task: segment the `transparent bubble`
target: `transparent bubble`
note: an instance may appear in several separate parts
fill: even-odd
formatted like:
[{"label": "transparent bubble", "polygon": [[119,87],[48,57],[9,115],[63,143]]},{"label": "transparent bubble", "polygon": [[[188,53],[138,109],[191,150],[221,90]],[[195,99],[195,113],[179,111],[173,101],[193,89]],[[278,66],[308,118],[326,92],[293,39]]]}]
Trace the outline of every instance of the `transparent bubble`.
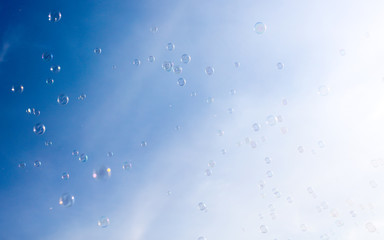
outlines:
[{"label": "transparent bubble", "polygon": [[274,188],[273,187],[272,191],[274,195],[276,198],[280,198],[281,196],[281,194],[278,189]]},{"label": "transparent bubble", "polygon": [[261,182],[260,180],[258,185],[260,190],[263,190],[265,186],[265,183],[262,179]]},{"label": "transparent bubble", "polygon": [[254,123],[252,126],[253,130],[256,132],[258,132],[259,131],[261,127],[259,123]]},{"label": "transparent bubble", "polygon": [[107,155],[107,157],[113,157],[114,155],[114,153],[112,152],[108,152]]},{"label": "transparent bubble", "polygon": [[236,94],[236,90],[235,89],[231,89],[230,92],[230,93],[232,96]]},{"label": "transparent bubble", "polygon": [[261,233],[267,233],[268,231],[268,230],[267,226],[263,225],[261,225],[260,228]]},{"label": "transparent bubble", "polygon": [[211,160],[208,164],[208,166],[212,168],[215,167],[216,163],[215,161]]},{"label": "transparent bubble", "polygon": [[42,60],[44,60],[46,62],[50,62],[53,58],[53,54],[49,52],[44,52],[42,55]]},{"label": "transparent bubble", "polygon": [[227,152],[226,149],[222,149],[221,152],[224,156]]},{"label": "transparent bubble", "polygon": [[141,61],[138,59],[134,59],[132,63],[133,65],[140,66],[141,65]]},{"label": "transparent bubble", "polygon": [[59,22],[62,16],[60,12],[58,11],[53,11],[49,13],[48,16],[48,21],[51,22]]},{"label": "transparent bubble", "polygon": [[63,172],[61,176],[61,179],[64,180],[68,180],[70,176],[68,172]]},{"label": "transparent bubble", "polygon": [[110,221],[108,217],[102,216],[98,221],[98,226],[104,228],[108,227],[110,223]]},{"label": "transparent bubble", "polygon": [[26,167],[26,163],[24,162],[20,162],[18,165],[19,168],[25,168]]},{"label": "transparent bubble", "polygon": [[376,228],[372,222],[369,222],[365,224],[366,229],[370,232],[376,232]]},{"label": "transparent bubble", "polygon": [[147,60],[149,60],[147,61],[152,63],[155,62],[156,58],[153,56],[149,56]]},{"label": "transparent bubble", "polygon": [[210,76],[214,73],[214,68],[210,66],[209,66],[205,68],[205,73]]},{"label": "transparent bubble", "polygon": [[258,34],[263,34],[266,30],[267,28],[265,24],[261,22],[257,22],[254,26],[254,31]]},{"label": "transparent bubble", "polygon": [[318,87],[318,94],[322,96],[327,96],[329,93],[329,88],[327,86],[323,85],[322,85]]},{"label": "transparent bubble", "polygon": [[27,108],[26,113],[29,115],[33,114],[33,109],[31,108]]},{"label": "transparent bubble", "polygon": [[208,208],[207,208],[206,204],[202,203],[204,202],[199,202],[201,203],[198,203],[198,207],[200,211],[202,211],[207,212]]},{"label": "transparent bubble", "polygon": [[278,122],[280,123],[283,122],[283,117],[280,115],[279,115],[276,117]]},{"label": "transparent bubble", "polygon": [[173,51],[175,49],[175,45],[174,44],[170,42],[170,44],[169,42],[166,46],[166,49],[169,51]]},{"label": "transparent bubble", "polygon": [[210,169],[206,169],[204,172],[205,175],[207,176],[211,176],[212,174],[212,170]]},{"label": "transparent bubble", "polygon": [[52,141],[45,141],[45,146],[47,146],[48,147],[53,145]]},{"label": "transparent bubble", "polygon": [[174,73],[179,74],[183,73],[182,72],[182,67],[180,66],[174,66],[173,69]]},{"label": "transparent bubble", "polygon": [[96,48],[93,50],[94,54],[98,54],[96,55],[101,54],[102,50],[101,48]]},{"label": "transparent bubble", "polygon": [[151,31],[149,32],[156,33],[159,31],[159,28],[156,26],[152,26],[152,28],[151,26],[149,30]]},{"label": "transparent bubble", "polygon": [[123,164],[122,168],[127,171],[128,169],[129,171],[132,167],[132,163],[130,163],[126,161],[123,163]]},{"label": "transparent bubble", "polygon": [[238,68],[240,67],[240,62],[235,62],[234,65],[237,69]]},{"label": "transparent bubble", "polygon": [[282,98],[282,105],[286,106],[288,104],[288,100],[284,98],[283,100]]},{"label": "transparent bubble", "polygon": [[79,156],[79,161],[84,163],[85,162],[89,161],[88,160],[88,158],[87,154],[83,153]]},{"label": "transparent bubble", "polygon": [[189,95],[192,97],[196,97],[197,96],[197,92],[193,92]]},{"label": "transparent bubble", "polygon": [[54,73],[59,73],[61,71],[61,67],[58,65],[54,65],[50,67],[50,71]]},{"label": "transparent bubble", "polygon": [[112,65],[112,69],[117,69],[117,66],[116,65]]},{"label": "transparent bubble", "polygon": [[69,97],[68,96],[64,94],[60,94],[57,99],[57,101],[60,105],[64,105],[68,104],[69,100]]},{"label": "transparent bubble", "polygon": [[269,177],[269,178],[273,177],[273,171],[270,170],[266,172],[267,177]]},{"label": "transparent bubble", "polygon": [[177,131],[181,130],[181,128],[178,124],[175,128],[176,132]]},{"label": "transparent bubble", "polygon": [[21,85],[13,85],[11,89],[12,92],[17,93],[22,93],[24,89],[25,88]]},{"label": "transparent bubble", "polygon": [[59,200],[59,204],[65,207],[70,207],[74,204],[75,200],[74,196],[68,193],[63,193],[65,194],[62,194]]},{"label": "transparent bubble", "polygon": [[48,85],[52,85],[54,83],[54,79],[52,78],[47,78],[46,81],[47,86]]},{"label": "transparent bubble", "polygon": [[270,126],[275,126],[277,122],[278,121],[276,116],[272,115],[269,115],[266,119],[266,124]]},{"label": "transparent bubble", "polygon": [[228,108],[227,111],[229,114],[233,114],[234,110],[233,108]]},{"label": "transparent bubble", "polygon": [[96,170],[93,170],[93,172],[92,176],[94,179],[103,180],[110,178],[111,174],[111,169],[107,167],[103,166]]},{"label": "transparent bubble", "polygon": [[304,147],[302,146],[298,146],[297,149],[299,153],[303,153],[304,151]]},{"label": "transparent bubble", "polygon": [[147,147],[147,142],[146,141],[142,141],[140,145],[142,146],[140,147]]},{"label": "transparent bubble", "polygon": [[271,158],[269,157],[265,157],[265,159],[264,159],[266,163],[266,164],[270,164],[271,162]]},{"label": "transparent bubble", "polygon": [[185,64],[187,64],[191,61],[191,57],[187,54],[183,54],[181,57],[181,62]]},{"label": "transparent bubble", "polygon": [[73,150],[72,152],[72,156],[79,156],[79,151],[77,150]]},{"label": "transparent bubble", "polygon": [[173,68],[173,62],[169,61],[165,61],[162,65],[162,67],[165,71],[170,72]]},{"label": "transparent bubble", "polygon": [[224,131],[222,130],[218,130],[217,133],[218,136],[223,136],[224,135]]},{"label": "transparent bubble", "polygon": [[83,93],[81,95],[77,97],[78,100],[82,100],[81,101],[86,99],[87,95]]},{"label": "transparent bubble", "polygon": [[44,124],[38,123],[33,127],[33,132],[37,135],[41,135],[45,133],[46,129]]},{"label": "transparent bubble", "polygon": [[345,56],[346,54],[346,53],[345,49],[341,49],[340,48],[339,53],[341,56]]},{"label": "transparent bubble", "polygon": [[287,197],[286,199],[288,203],[293,203],[293,201],[291,197]]},{"label": "transparent bubble", "polygon": [[318,141],[318,144],[319,148],[324,148],[325,146],[324,142],[322,141]]},{"label": "transparent bubble", "polygon": [[214,98],[212,97],[210,97],[206,99],[206,102],[210,104],[214,102]]},{"label": "transparent bubble", "polygon": [[282,62],[278,62],[276,65],[276,66],[278,70],[282,70],[284,68],[284,64]]},{"label": "transparent bubble", "polygon": [[257,147],[257,143],[254,141],[252,140],[251,139],[250,144],[252,148],[256,148]]}]

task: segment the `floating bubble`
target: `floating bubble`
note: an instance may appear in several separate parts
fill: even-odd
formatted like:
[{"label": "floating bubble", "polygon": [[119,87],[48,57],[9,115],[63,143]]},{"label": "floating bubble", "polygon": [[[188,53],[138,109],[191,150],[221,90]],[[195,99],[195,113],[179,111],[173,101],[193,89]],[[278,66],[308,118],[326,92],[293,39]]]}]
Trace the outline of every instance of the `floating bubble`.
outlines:
[{"label": "floating bubble", "polygon": [[233,114],[234,110],[233,108],[228,108],[227,111],[229,114]]},{"label": "floating bubble", "polygon": [[304,147],[302,146],[298,146],[297,149],[299,153],[303,153],[304,151]]},{"label": "floating bubble", "polygon": [[265,159],[264,159],[266,163],[266,164],[270,164],[271,162],[271,158],[269,157],[265,157]]},{"label": "floating bubble", "polygon": [[270,170],[266,172],[267,177],[269,177],[269,178],[273,177],[273,171]]},{"label": "floating bubble", "polygon": [[192,97],[196,97],[197,96],[197,92],[193,92],[189,95]]},{"label": "floating bubble", "polygon": [[208,164],[208,166],[212,168],[215,167],[216,163],[215,161],[211,160]]},{"label": "floating bubble", "polygon": [[12,92],[17,93],[22,93],[24,89],[24,87],[23,86],[18,84],[19,85],[13,85],[11,89]]},{"label": "floating bubble", "polygon": [[180,86],[184,86],[186,84],[186,80],[182,77],[177,80],[177,84]]},{"label": "floating bubble", "polygon": [[341,49],[340,48],[339,53],[341,56],[345,56],[346,54],[346,53],[345,49]]},{"label": "floating bubble", "polygon": [[376,232],[376,228],[372,222],[369,222],[365,224],[366,229],[370,232]]},{"label": "floating bubble", "polygon": [[210,76],[214,73],[214,68],[210,66],[209,66],[205,68],[205,73]]},{"label": "floating bubble", "polygon": [[64,180],[68,180],[70,176],[68,172],[63,172],[61,176],[61,179]]},{"label": "floating bubble", "polygon": [[250,144],[252,148],[256,148],[257,147],[257,143],[254,141],[252,140],[251,139]]},{"label": "floating bubble", "polygon": [[146,141],[142,141],[140,145],[142,146],[140,147],[147,147],[147,142]]},{"label": "floating bubble", "polygon": [[33,127],[33,131],[36,135],[40,135],[44,134],[46,129],[44,124],[40,123],[38,123]]},{"label": "floating bubble", "polygon": [[254,123],[252,126],[253,130],[256,132],[258,132],[259,131],[261,127],[259,123]]},{"label": "floating bubble", "polygon": [[206,102],[210,104],[214,102],[214,98],[212,97],[208,97],[206,100]]},{"label": "floating bubble", "polygon": [[93,170],[93,172],[92,176],[94,179],[103,180],[110,178],[111,174],[111,169],[107,167],[103,166],[101,167],[97,170]]},{"label": "floating bubble", "polygon": [[240,67],[240,62],[235,62],[234,65],[237,69],[238,68]]},{"label": "floating bubble", "polygon": [[149,60],[147,61],[152,63],[155,62],[156,58],[153,56],[149,56],[147,60]]},{"label": "floating bubble", "polygon": [[208,209],[205,203],[201,202],[199,204],[198,202],[198,207],[200,211],[208,212],[207,211]]},{"label": "floating bubble", "polygon": [[95,53],[93,54],[98,54],[96,55],[101,54],[102,50],[101,48],[94,48],[93,52]]},{"label": "floating bubble", "polygon": [[45,146],[47,146],[48,147],[53,145],[52,141],[45,141]]},{"label": "floating bubble", "polygon": [[33,109],[31,108],[27,108],[26,112],[29,116],[30,115],[33,113]]},{"label": "floating bubble", "polygon": [[222,149],[221,152],[224,156],[227,152],[226,149]]},{"label": "floating bubble", "polygon": [[62,16],[60,12],[58,11],[53,11],[49,13],[48,16],[48,21],[51,22],[58,22],[60,21]]},{"label": "floating bubble", "polygon": [[282,105],[286,106],[288,104],[288,100],[284,98],[283,100],[282,98]]},{"label": "floating bubble", "polygon": [[376,181],[372,180],[370,181],[369,182],[370,186],[373,188],[377,188],[378,187],[378,183],[377,185]]},{"label": "floating bubble", "polygon": [[276,116],[272,115],[269,115],[266,119],[266,124],[270,126],[275,126],[277,122],[277,120]]},{"label": "floating bubble", "polygon": [[293,201],[291,197],[287,197],[286,199],[288,203],[293,203]]},{"label": "floating bubble", "polygon": [[165,71],[170,72],[173,68],[173,62],[169,61],[165,61],[162,65],[162,67]]},{"label": "floating bubble", "polygon": [[174,73],[179,74],[183,73],[182,72],[182,67],[180,66],[174,66],[173,69]]},{"label": "floating bubble", "polygon": [[172,193],[169,189],[167,192],[168,197],[169,196],[173,194]]},{"label": "floating bubble", "polygon": [[132,163],[130,163],[126,161],[123,163],[123,164],[122,168],[127,171],[128,169],[129,171],[132,167]]},{"label": "floating bubble", "polygon": [[113,157],[114,155],[114,153],[112,152],[108,152],[107,155],[107,157]]},{"label": "floating bubble", "polygon": [[86,93],[85,95],[84,93],[82,94],[81,95],[77,97],[77,99],[83,101],[81,100],[85,100],[87,96],[86,97]]},{"label": "floating bubble", "polygon": [[281,196],[281,194],[278,189],[274,188],[273,187],[272,191],[274,195],[276,198],[280,198]]},{"label": "floating bubble", "polygon": [[141,61],[138,59],[134,59],[132,63],[133,65],[140,66],[141,65]]},{"label": "floating bubble", "polygon": [[327,96],[329,93],[329,88],[327,86],[323,85],[322,85],[318,87],[318,94],[322,96]]},{"label": "floating bubble", "polygon": [[20,162],[18,165],[19,168],[25,168],[26,167],[26,163],[24,162]]},{"label": "floating bubble", "polygon": [[263,34],[266,30],[267,27],[266,26],[263,22],[257,22],[254,26],[254,31],[258,34]]},{"label": "floating bubble", "polygon": [[112,65],[112,69],[117,69],[117,66],[116,65]]},{"label": "floating bubble", "polygon": [[324,142],[322,141],[318,141],[318,144],[319,148],[324,148],[325,146]]},{"label": "floating bubble", "polygon": [[149,32],[156,33],[159,31],[159,28],[155,26],[152,26],[152,28],[151,26],[149,30],[151,31]]},{"label": "floating bubble", "polygon": [[48,62],[52,60],[53,58],[53,54],[49,52],[44,52],[42,55],[42,60],[45,60],[43,61]]},{"label": "floating bubble", "polygon": [[224,135],[224,131],[222,130],[218,130],[217,135],[219,136],[223,136]]},{"label": "floating bubble", "polygon": [[98,226],[104,228],[108,227],[110,223],[110,221],[108,217],[102,216],[98,221]]},{"label": "floating bubble", "polygon": [[207,176],[211,176],[212,174],[212,170],[210,169],[206,169],[204,172],[205,175]]},{"label": "floating bubble", "polygon": [[230,93],[232,96],[236,94],[236,90],[235,89],[231,89],[230,92]]},{"label": "floating bubble", "polygon": [[54,83],[54,79],[52,78],[47,78],[46,81],[47,86],[48,85],[52,85]]},{"label": "floating bubble", "polygon": [[54,73],[59,73],[61,71],[61,67],[58,65],[54,65],[50,67],[50,71]]},{"label": "floating bubble", "polygon": [[260,228],[261,233],[267,233],[268,231],[268,230],[267,226],[263,225],[261,225]]},{"label": "floating bubble", "polygon": [[278,70],[282,70],[284,68],[284,64],[282,62],[278,62],[276,65],[276,66]]},{"label": "floating bubble", "polygon": [[60,94],[57,99],[57,101],[60,105],[64,105],[68,104],[69,100],[69,97],[68,96],[64,94]]},{"label": "floating bubble", "polygon": [[277,116],[277,120],[279,123],[283,122],[283,117],[280,115]]},{"label": "floating bubble", "polygon": [[260,190],[263,190],[265,186],[265,182],[262,180],[260,180],[258,185]]},{"label": "floating bubble", "polygon": [[181,62],[185,64],[187,64],[191,61],[191,57],[187,54],[183,54],[181,57]]},{"label": "floating bubble", "polygon": [[175,45],[174,44],[170,42],[170,44],[169,42],[166,46],[166,49],[169,51],[173,51],[175,49]]},{"label": "floating bubble", "polygon": [[74,204],[75,200],[74,196],[68,193],[63,193],[65,194],[62,194],[59,200],[59,204],[65,207],[70,207]]},{"label": "floating bubble", "polygon": [[79,156],[79,161],[84,163],[85,162],[89,161],[88,160],[88,158],[87,154],[83,153]]},{"label": "floating bubble", "polygon": [[79,151],[77,150],[73,150],[72,152],[72,156],[79,156]]}]

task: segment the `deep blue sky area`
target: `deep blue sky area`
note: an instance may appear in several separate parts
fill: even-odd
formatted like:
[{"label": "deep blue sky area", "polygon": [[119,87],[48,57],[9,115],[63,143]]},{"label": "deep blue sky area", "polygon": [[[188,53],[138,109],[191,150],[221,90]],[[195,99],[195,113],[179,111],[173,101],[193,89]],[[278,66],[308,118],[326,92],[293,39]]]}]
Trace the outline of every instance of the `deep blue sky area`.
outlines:
[{"label": "deep blue sky area", "polygon": [[[188,239],[194,240],[235,239],[291,240],[318,239],[378,240],[383,238],[384,224],[383,170],[384,164],[383,137],[384,105],[384,52],[383,3],[378,0],[369,0],[361,3],[346,1],[220,1],[128,1],[124,0],[8,1],[0,1],[0,127],[0,240],[39,239],[111,239],[115,240]],[[61,204],[59,198],[65,194],[75,197],[72,205]],[[48,21],[49,12],[60,12],[62,17],[57,23]],[[38,123],[44,124],[47,130],[39,136],[32,129]],[[59,104],[57,99],[62,94],[69,96],[68,104]],[[72,153],[87,154],[88,160],[84,162]],[[41,112],[38,116],[26,113],[29,107]],[[51,61],[42,60],[42,53],[52,53]],[[11,91],[12,86],[24,86],[21,93]],[[190,62],[182,63],[182,54],[191,56]],[[165,71],[165,62],[173,62],[170,71]],[[49,71],[52,66],[60,66],[60,72]],[[185,85],[179,86],[179,77],[186,80]],[[47,78],[53,78],[53,84],[46,84]],[[155,56],[154,62],[148,61],[149,56]],[[174,49],[166,49],[169,44],[174,44]],[[207,69],[214,69],[210,76]]]}]

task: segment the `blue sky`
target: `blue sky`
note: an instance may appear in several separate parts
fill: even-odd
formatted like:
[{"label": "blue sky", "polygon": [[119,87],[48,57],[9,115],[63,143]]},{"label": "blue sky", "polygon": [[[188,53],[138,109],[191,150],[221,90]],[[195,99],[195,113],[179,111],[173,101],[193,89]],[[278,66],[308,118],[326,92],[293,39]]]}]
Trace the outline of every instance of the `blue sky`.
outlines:
[{"label": "blue sky", "polygon": [[[383,89],[383,2],[368,0],[363,4],[347,1],[176,1],[117,1],[13,1],[0,4],[1,25],[0,30],[0,103],[3,114],[2,118],[0,184],[0,239],[198,239],[201,235],[207,239],[263,239],[267,240],[336,239],[381,239],[384,228],[383,183]],[[111,168],[111,177],[103,180],[92,179],[92,172],[103,166]],[[162,70],[163,61],[171,61],[184,69],[180,75]],[[76,198],[73,206],[66,208],[58,204],[62,193],[70,193]],[[55,24],[48,21],[49,11],[61,11],[62,19]],[[43,122],[47,131],[41,137],[33,133],[33,125]],[[264,22],[268,29],[262,34],[256,34],[252,29],[256,22]],[[88,155],[89,160],[84,164],[71,154],[74,149]],[[103,229],[96,224],[102,215],[110,218],[110,225]],[[68,105],[59,105],[56,100],[61,93],[70,96]],[[273,126],[266,125],[266,118],[271,115],[282,118]],[[22,84],[25,90],[20,94],[11,92],[12,85]],[[41,60],[42,52],[51,52],[54,56],[51,62]],[[36,108],[42,112],[39,116],[27,115],[26,108]],[[191,55],[191,63],[183,64],[179,60],[184,53]],[[61,73],[50,73],[51,65],[61,65]],[[209,77],[203,70],[211,65],[216,71]],[[204,212],[197,209],[200,201],[207,205],[209,211]],[[186,78],[186,85],[181,87],[176,84],[179,77]],[[127,160],[133,168],[125,172],[122,167]],[[322,86],[330,90],[323,96],[317,93]],[[251,126],[256,122],[261,125],[260,131],[254,132]],[[170,41],[176,46],[172,52],[165,49]],[[62,172],[69,172],[69,180],[61,179]],[[141,66],[132,65],[133,59],[140,59]],[[47,85],[45,81],[51,76],[55,84]],[[157,58],[152,64],[146,60],[151,55]],[[102,48],[99,56],[93,52],[94,48]],[[158,33],[149,31],[152,26],[158,27]],[[204,174],[207,168],[213,172],[209,177]],[[41,161],[41,167],[34,167],[34,161]],[[285,64],[283,69],[276,69],[279,62]],[[77,99],[83,92],[87,97],[83,100]],[[27,163],[25,168],[18,168],[20,162]],[[45,141],[52,141],[52,146],[45,146]],[[266,156],[272,159],[269,165],[265,161]],[[207,165],[212,161],[216,162],[214,168]],[[266,226],[267,232],[263,233],[260,226]],[[207,103],[207,98],[213,98],[215,102]]]}]

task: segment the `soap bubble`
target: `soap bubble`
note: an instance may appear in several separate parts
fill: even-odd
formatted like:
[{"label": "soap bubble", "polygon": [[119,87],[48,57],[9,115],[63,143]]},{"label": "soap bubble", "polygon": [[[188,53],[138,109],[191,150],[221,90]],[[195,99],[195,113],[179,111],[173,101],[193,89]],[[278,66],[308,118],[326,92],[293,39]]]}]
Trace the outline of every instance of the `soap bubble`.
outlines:
[{"label": "soap bubble", "polygon": [[76,98],[79,100],[85,100],[87,96],[85,95],[87,94],[82,93],[81,95]]},{"label": "soap bubble", "polygon": [[322,96],[327,96],[329,93],[329,88],[327,86],[323,85],[322,85],[318,87],[318,94]]},{"label": "soap bubble", "polygon": [[26,167],[26,163],[24,162],[20,162],[18,165],[19,168],[25,168]]},{"label": "soap bubble", "polygon": [[236,90],[235,89],[231,89],[230,92],[230,93],[232,96],[236,94]]},{"label": "soap bubble", "polygon": [[278,62],[276,65],[276,66],[278,70],[282,70],[284,68],[284,64],[282,62]]},{"label": "soap bubble", "polygon": [[100,55],[102,51],[101,48],[95,48],[93,51],[94,53],[98,55],[99,53]]},{"label": "soap bubble", "polygon": [[72,156],[79,156],[79,151],[77,150],[73,150],[72,152]]},{"label": "soap bubble", "polygon": [[339,53],[341,56],[345,56],[346,54],[346,53],[345,49],[341,49],[340,48]]},{"label": "soap bubble", "polygon": [[178,124],[175,128],[176,132],[177,131],[181,130],[181,128]]},{"label": "soap bubble", "polygon": [[174,73],[179,74],[183,73],[182,72],[182,67],[180,66],[174,66],[173,69]]},{"label": "soap bubble", "polygon": [[206,102],[210,104],[214,102],[214,98],[212,97],[210,97],[206,99]]},{"label": "soap bubble", "polygon": [[277,122],[277,120],[276,116],[272,115],[269,115],[266,119],[266,124],[270,126],[275,126]]},{"label": "soap bubble", "polygon": [[318,141],[318,144],[319,148],[324,148],[325,146],[324,142],[322,141]]},{"label": "soap bubble", "polygon": [[89,161],[88,160],[88,158],[87,154],[83,153],[79,156],[79,161],[84,163],[85,162]]},{"label": "soap bubble", "polygon": [[152,62],[150,63],[155,62],[156,58],[153,56],[149,56],[147,60],[149,61],[147,62]]},{"label": "soap bubble", "polygon": [[240,62],[235,62],[234,65],[237,69],[238,68],[240,67]]},{"label": "soap bubble", "polygon": [[110,178],[111,174],[111,169],[104,166],[101,167],[97,170],[93,170],[92,178],[93,177],[95,179],[102,180]]},{"label": "soap bubble", "polygon": [[58,65],[54,65],[50,67],[50,71],[54,73],[59,73],[61,71],[61,67]]},{"label": "soap bubble", "polygon": [[175,45],[174,44],[170,42],[170,44],[169,42],[166,46],[166,49],[169,51],[173,51],[175,49]]},{"label": "soap bubble", "polygon": [[48,62],[52,60],[53,58],[53,54],[49,52],[44,52],[42,55],[42,60],[45,60],[43,61]]},{"label": "soap bubble", "polygon": [[265,157],[265,159],[264,159],[266,163],[266,164],[270,164],[271,162],[271,158],[269,157]]},{"label": "soap bubble", "polygon": [[258,34],[262,34],[266,31],[266,27],[267,28],[265,24],[261,22],[257,22],[254,26],[254,31]]},{"label": "soap bubble", "polygon": [[63,172],[61,176],[61,179],[66,180],[68,180],[70,176],[68,172]]},{"label": "soap bubble", "polygon": [[210,76],[214,73],[214,68],[210,66],[209,66],[205,68],[205,73]]},{"label": "soap bubble", "polygon": [[223,136],[224,135],[224,131],[222,130],[218,130],[217,133],[218,136]]},{"label": "soap bubble", "polygon": [[98,221],[98,226],[104,228],[108,227],[110,223],[110,221],[108,217],[102,216]]},{"label": "soap bubble", "polygon": [[29,116],[30,115],[33,113],[33,109],[31,108],[27,108],[26,112]]},{"label": "soap bubble", "polygon": [[299,153],[303,153],[304,151],[304,147],[302,146],[298,146],[297,149]]},{"label": "soap bubble", "polygon": [[48,85],[52,85],[54,83],[54,79],[52,78],[47,78],[46,81],[47,86]]},{"label": "soap bubble", "polygon": [[108,152],[107,155],[107,157],[113,157],[114,153],[112,152]]},{"label": "soap bubble", "polygon": [[187,54],[183,54],[181,57],[181,62],[185,64],[187,64],[191,61],[191,57]]},{"label": "soap bubble", "polygon": [[282,98],[282,105],[286,106],[288,104],[288,100],[284,98],[283,100]]},{"label": "soap bubble", "polygon": [[122,164],[124,165],[121,167],[125,170],[130,170],[132,167],[132,163],[130,163],[126,161]]},{"label": "soap bubble", "polygon": [[212,168],[215,167],[216,163],[215,161],[211,160],[208,164],[208,166]]},{"label": "soap bubble", "polygon": [[33,127],[33,131],[36,135],[40,135],[44,134],[46,129],[44,124],[38,123]]},{"label": "soap bubble", "polygon": [[155,26],[152,26],[152,28],[151,26],[149,30],[151,31],[149,32],[156,33],[159,31],[159,28]]},{"label": "soap bubble", "polygon": [[68,96],[64,94],[60,94],[57,99],[57,101],[60,105],[64,105],[68,104],[69,100],[69,97]]},{"label": "soap bubble", "polygon": [[132,63],[133,65],[140,66],[141,65],[141,61],[138,59],[134,59]]},{"label": "soap bubble", "polygon": [[24,89],[24,87],[23,86],[18,84],[19,85],[13,85],[11,89],[12,92],[17,93],[22,93]]},{"label": "soap bubble", "polygon": [[197,92],[193,91],[195,92],[193,92],[189,95],[192,97],[196,97],[197,96]]},{"label": "soap bubble", "polygon": [[268,228],[264,225],[261,225],[260,228],[261,233],[267,233],[268,232]]},{"label": "soap bubble", "polygon": [[230,115],[231,114],[234,112],[234,109],[232,108],[228,108],[227,111]]},{"label": "soap bubble", "polygon": [[181,79],[180,77],[177,81],[177,84],[180,86],[184,86],[186,84],[186,80],[185,79],[181,77]]},{"label": "soap bubble", "polygon": [[200,202],[199,204],[198,202],[198,207],[200,211],[208,212],[207,211],[208,209],[206,205],[202,202]]},{"label": "soap bubble", "polygon": [[205,175],[207,176],[211,176],[212,174],[212,170],[210,169],[206,169],[204,172]]},{"label": "soap bubble", "polygon": [[373,223],[369,222],[365,224],[366,229],[370,232],[376,232],[376,228]]},{"label": "soap bubble", "polygon": [[70,207],[74,204],[75,200],[74,196],[68,193],[63,193],[65,194],[62,194],[59,200],[59,204],[65,207]]},{"label": "soap bubble", "polygon": [[273,171],[270,170],[266,172],[267,177],[269,177],[269,178],[273,177]]},{"label": "soap bubble", "polygon": [[60,12],[58,11],[53,11],[49,13],[48,16],[48,21],[51,22],[56,22],[60,21],[60,20],[62,16]]},{"label": "soap bubble", "polygon": [[45,146],[48,146],[46,147],[51,146],[52,146],[53,142],[52,144],[52,141],[45,141]]},{"label": "soap bubble", "polygon": [[165,71],[170,72],[172,70],[173,66],[173,62],[169,61],[165,61],[162,65],[162,67]]},{"label": "soap bubble", "polygon": [[147,142],[146,141],[142,141],[140,145],[142,146],[140,147],[147,147]]}]

